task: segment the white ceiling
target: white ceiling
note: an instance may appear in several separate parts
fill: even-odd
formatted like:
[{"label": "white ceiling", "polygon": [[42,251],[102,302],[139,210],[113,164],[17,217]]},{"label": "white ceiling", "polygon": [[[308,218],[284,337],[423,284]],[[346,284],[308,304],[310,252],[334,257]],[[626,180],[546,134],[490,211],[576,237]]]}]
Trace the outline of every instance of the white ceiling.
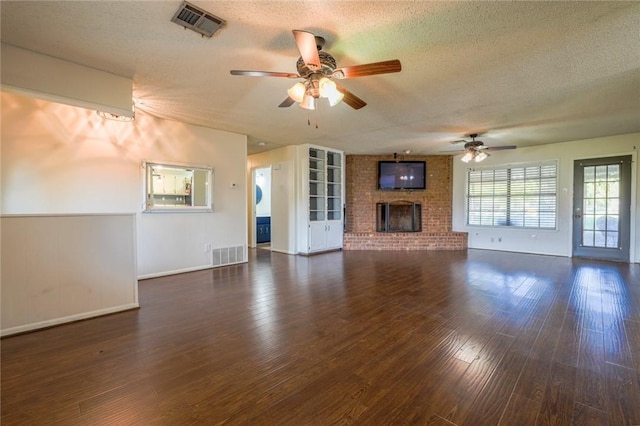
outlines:
[{"label": "white ceiling", "polygon": [[[310,1],[214,1],[192,0],[194,4],[227,21],[227,25],[210,39],[170,22],[181,1],[0,1],[2,42],[132,78],[138,109],[156,116],[249,135],[249,154],[289,144],[312,143],[341,149],[351,154],[393,153],[410,149],[417,154],[435,154],[455,148],[450,142],[477,131],[486,144],[527,146],[640,131],[640,2],[606,2]],[[307,30],[326,39],[324,50],[335,56],[339,67],[396,59],[402,62],[402,72],[342,80],[341,84],[369,104],[357,111],[343,103],[331,108],[326,103],[313,113],[298,107],[277,108],[294,80],[284,78],[231,76],[230,69],[296,72],[295,62],[299,56],[292,34],[293,29]]]}]

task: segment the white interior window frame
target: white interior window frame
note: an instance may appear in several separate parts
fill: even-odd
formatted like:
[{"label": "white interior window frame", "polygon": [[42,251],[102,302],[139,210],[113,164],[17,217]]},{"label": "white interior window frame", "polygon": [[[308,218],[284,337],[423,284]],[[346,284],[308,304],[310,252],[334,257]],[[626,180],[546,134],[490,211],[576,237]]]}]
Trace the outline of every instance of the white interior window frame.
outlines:
[{"label": "white interior window frame", "polygon": [[[143,185],[142,184],[143,207],[142,213],[152,213],[156,212],[165,213],[206,212],[213,212],[213,200],[214,170],[211,166],[205,165],[189,164],[173,162],[149,161],[142,161]],[[154,174],[154,168],[188,172],[194,173],[189,189],[187,193],[164,194],[154,190],[153,178]],[[195,180],[195,176],[198,171],[206,173],[206,178],[204,182],[205,189],[197,194],[204,195],[204,202],[199,205],[194,205],[195,201],[196,193],[199,189]],[[168,196],[183,197],[183,200],[177,200],[172,204],[157,204],[153,201],[155,195],[160,196]],[[191,197],[191,204],[183,204],[187,201],[187,197]]]}]

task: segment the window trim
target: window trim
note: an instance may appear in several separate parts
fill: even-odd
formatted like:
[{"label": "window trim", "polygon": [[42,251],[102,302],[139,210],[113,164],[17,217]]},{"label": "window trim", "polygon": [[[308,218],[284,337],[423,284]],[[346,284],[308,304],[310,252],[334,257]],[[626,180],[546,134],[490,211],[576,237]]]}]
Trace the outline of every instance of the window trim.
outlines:
[{"label": "window trim", "polygon": [[[213,212],[213,195],[214,169],[209,166],[170,162],[142,161],[143,182],[142,186],[143,206],[143,213],[152,213],[157,212],[164,213],[209,212]],[[179,204],[173,205],[156,205],[149,201],[152,193],[153,184],[152,179],[154,167],[188,171],[194,172],[201,171],[206,172],[205,189],[204,195],[205,197],[205,205],[196,206]],[[191,192],[195,193],[195,182],[191,182]]]},{"label": "window trim", "polygon": [[[475,228],[521,229],[526,230],[553,231],[558,231],[558,212],[559,160],[545,161],[518,163],[481,167],[470,167],[466,169],[465,176],[465,226]],[[492,207],[491,213],[492,217],[492,224],[470,223],[470,200],[471,172],[494,171],[503,170],[507,171],[507,179],[506,181],[507,189],[504,196],[506,200],[505,204],[506,208],[505,213],[507,222],[511,221],[509,217],[511,212],[510,207],[513,196],[510,191],[512,181],[511,176],[512,170],[516,170],[521,169],[524,173],[527,168],[537,167],[540,174],[542,167],[554,166],[555,170],[554,181],[554,193],[542,193],[540,190],[530,198],[536,197],[540,203],[540,196],[554,196],[554,205],[553,209],[554,219],[554,227],[526,226],[524,219],[522,225],[504,224],[495,224],[495,207]],[[495,192],[491,197],[492,201],[495,197]],[[540,224],[540,218],[538,215],[538,224]],[[480,215],[483,210],[479,210]],[[476,197],[481,199],[481,196]]]}]

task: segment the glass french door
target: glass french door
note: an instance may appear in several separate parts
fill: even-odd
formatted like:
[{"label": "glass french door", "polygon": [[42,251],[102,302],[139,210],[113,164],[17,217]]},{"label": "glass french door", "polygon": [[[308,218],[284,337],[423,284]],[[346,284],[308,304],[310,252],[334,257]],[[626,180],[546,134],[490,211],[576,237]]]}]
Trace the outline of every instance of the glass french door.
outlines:
[{"label": "glass french door", "polygon": [[622,156],[583,160],[575,160],[574,165],[573,246],[573,256],[629,262],[630,232],[631,164],[631,156]]}]

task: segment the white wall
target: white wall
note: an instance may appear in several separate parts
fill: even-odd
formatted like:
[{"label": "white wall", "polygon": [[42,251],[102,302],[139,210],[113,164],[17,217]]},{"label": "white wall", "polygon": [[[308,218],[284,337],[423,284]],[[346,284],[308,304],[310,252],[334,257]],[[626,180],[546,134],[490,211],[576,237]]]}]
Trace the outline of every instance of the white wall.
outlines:
[{"label": "white wall", "polygon": [[[271,250],[291,254],[296,254],[296,187],[298,183],[296,177],[296,146],[289,146],[261,153],[248,156],[248,175],[250,176],[254,169],[267,167],[271,166]],[[255,233],[253,223],[249,223],[250,233]],[[255,240],[251,241],[255,244]]]},{"label": "white wall", "polygon": [[135,215],[131,214],[45,216],[41,215],[17,216],[3,216],[0,221],[3,232],[1,242],[3,249],[1,259],[2,268],[1,303],[1,335],[6,335],[138,307],[136,268],[136,248]]},{"label": "white wall", "polygon": [[[137,110],[135,122],[123,123],[101,119],[94,111],[2,92],[1,165],[1,214],[137,213],[137,261],[139,278],[205,268],[211,265],[211,254],[204,251],[206,243],[218,248],[245,245],[247,240],[246,226],[247,218],[246,136],[155,118]],[[142,189],[143,171],[141,165],[143,160],[171,163],[206,165],[214,168],[213,213],[141,213],[144,200]]]},{"label": "white wall", "polygon": [[638,171],[638,152],[640,148],[640,133],[631,134],[584,140],[495,152],[479,166],[487,167],[510,164],[534,163],[538,161],[558,160],[558,222],[556,230],[549,230],[479,227],[466,226],[466,209],[465,205],[466,177],[467,169],[474,166],[459,161],[460,155],[454,160],[453,183],[453,229],[457,231],[468,232],[468,248],[488,249],[567,256],[572,255],[573,167],[573,160],[622,155],[633,155],[632,174],[631,260],[640,263],[640,213],[637,207],[640,200],[640,175]]}]

